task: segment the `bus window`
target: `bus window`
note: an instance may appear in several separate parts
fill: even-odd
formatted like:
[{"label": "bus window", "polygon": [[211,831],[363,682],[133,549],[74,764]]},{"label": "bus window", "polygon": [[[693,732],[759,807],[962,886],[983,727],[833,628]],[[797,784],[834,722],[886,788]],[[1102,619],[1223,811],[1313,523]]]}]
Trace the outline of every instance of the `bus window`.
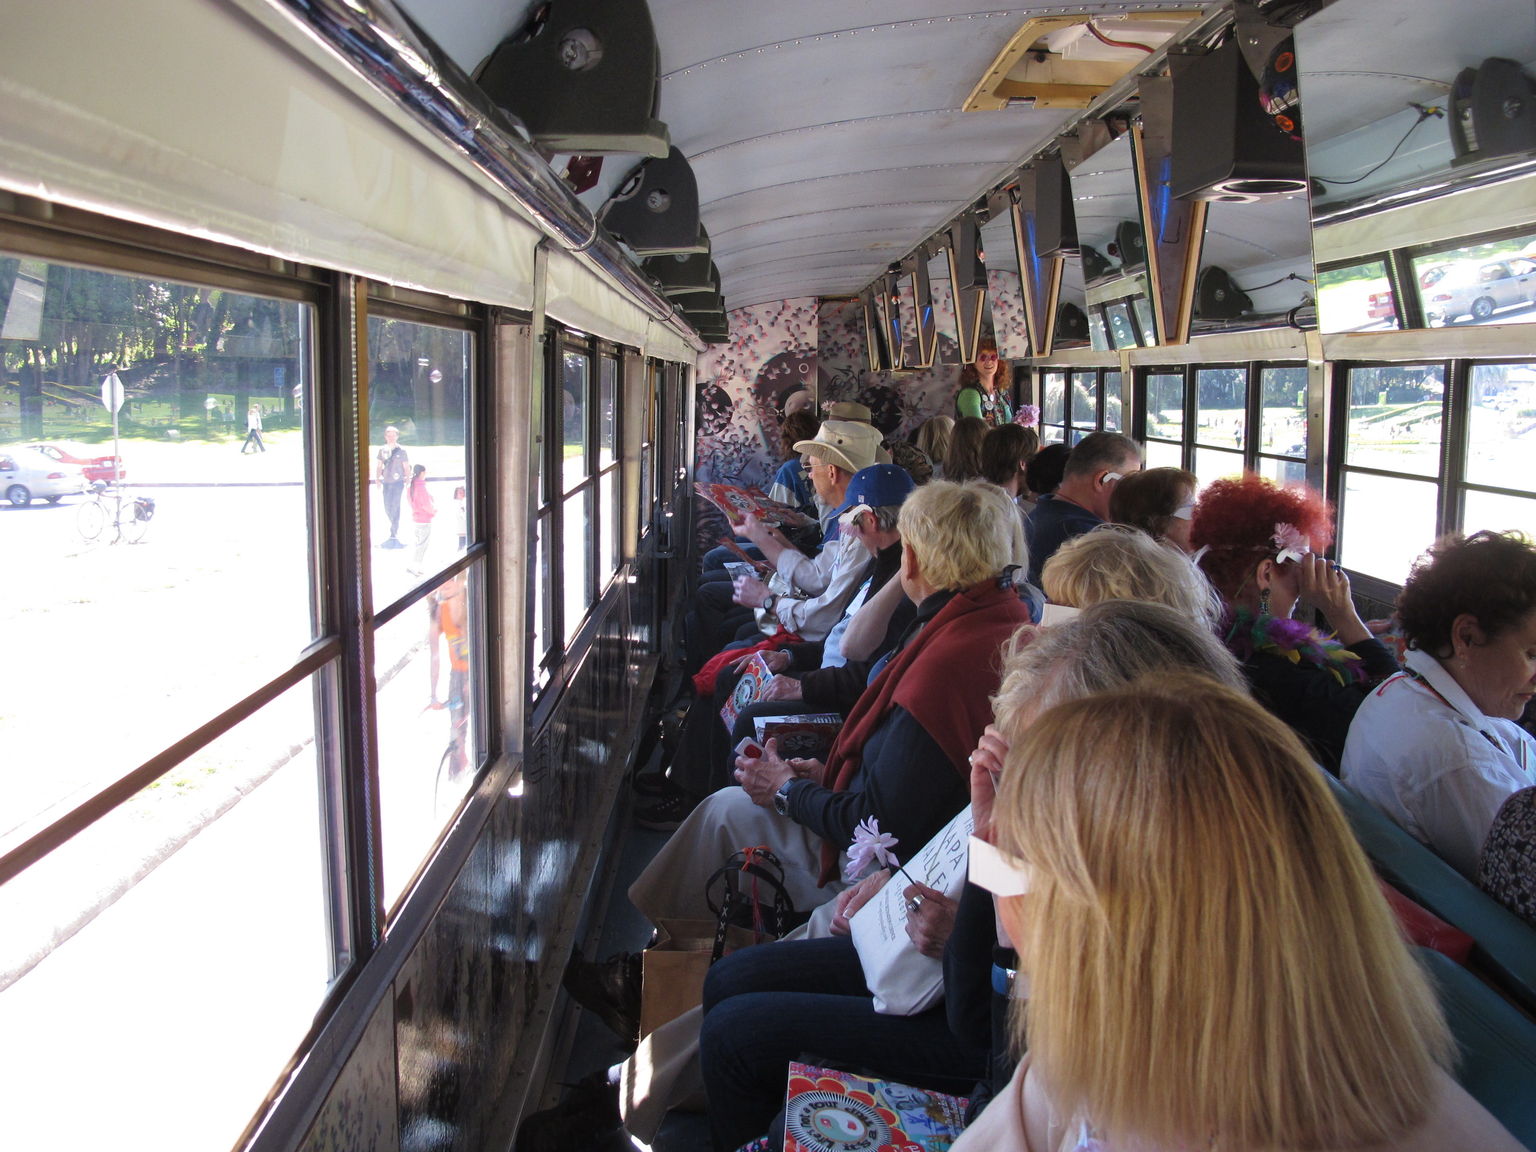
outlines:
[{"label": "bus window", "polygon": [[1494,324],[1536,322],[1536,234],[1525,234],[1514,237],[1428,253],[1414,257],[1413,265],[1426,321],[1432,326],[1463,324]]},{"label": "bus window", "polygon": [[1514,364],[1478,364],[1471,367],[1462,519],[1463,531],[1518,529],[1536,538],[1536,480],[1529,465],[1536,433],[1536,363]]},{"label": "bus window", "polygon": [[1319,271],[1317,279],[1317,297],[1320,327],[1324,332],[1336,332],[1393,329],[1399,326],[1396,302],[1384,260],[1375,260],[1350,266]]}]

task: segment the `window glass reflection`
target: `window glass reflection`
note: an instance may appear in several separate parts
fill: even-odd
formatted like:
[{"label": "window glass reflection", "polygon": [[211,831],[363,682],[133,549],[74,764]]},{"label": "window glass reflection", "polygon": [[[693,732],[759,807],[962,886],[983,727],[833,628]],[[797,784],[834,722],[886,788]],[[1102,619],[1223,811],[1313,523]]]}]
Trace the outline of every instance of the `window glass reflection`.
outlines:
[{"label": "window glass reflection", "polygon": [[1450,249],[1413,258],[1413,265],[1426,322],[1431,326],[1520,323],[1536,322],[1536,238],[1536,234]]},{"label": "window glass reflection", "polygon": [[1150,437],[1176,441],[1183,440],[1185,381],[1183,373],[1152,373],[1147,376],[1147,432]]},{"label": "window glass reflection", "polygon": [[564,616],[564,642],[569,643],[582,623],[591,602],[589,595],[593,489],[589,486],[564,499],[562,506],[563,566],[559,576]]},{"label": "window glass reflection", "polygon": [[[0,847],[7,847],[38,818],[115,780],[288,668],[318,633],[310,578],[309,457],[306,411],[311,369],[312,313],[305,305],[225,290],[82,269],[42,261],[0,257],[0,541],[6,559],[0,625],[6,651],[29,662],[25,673],[7,677],[0,735],[8,769],[0,778]],[[61,718],[77,713],[89,722],[72,724],[62,743]]]},{"label": "window glass reflection", "polygon": [[1260,456],[1257,462],[1257,470],[1260,475],[1282,486],[1302,485],[1306,483],[1306,466],[1304,460],[1280,459]]},{"label": "window glass reflection", "polygon": [[373,315],[369,318],[370,384],[369,388],[370,534],[375,548],[371,570],[376,603],[392,601],[407,592],[424,574],[439,570],[464,550],[459,541],[460,508],[467,508],[467,404],[473,364],[473,338],[468,332]]},{"label": "window glass reflection", "polygon": [[1332,332],[1392,329],[1398,326],[1396,303],[1384,261],[1376,260],[1348,267],[1318,272],[1316,284],[1320,326],[1322,331]]},{"label": "window glass reflection", "polygon": [[1106,430],[1123,431],[1123,374],[1119,371],[1105,371],[1103,375],[1104,387],[1104,415],[1103,426]]},{"label": "window glass reflection", "polygon": [[1307,384],[1307,368],[1300,366],[1282,366],[1262,368],[1260,378],[1261,395],[1259,452],[1303,458],[1307,455],[1308,426],[1306,416]]},{"label": "window glass reflection", "polygon": [[1532,451],[1536,446],[1536,364],[1476,364],[1471,371],[1465,479],[1473,483],[1526,491],[1536,491],[1536,472],[1532,468]]},{"label": "window glass reflection", "polygon": [[1226,478],[1240,477],[1244,470],[1244,458],[1242,453],[1201,447],[1196,447],[1194,455],[1194,470],[1202,489],[1213,481]]},{"label": "window glass reflection", "polygon": [[480,759],[472,716],[477,640],[473,619],[469,572],[461,571],[437,586],[419,602],[375,632],[380,817],[384,864],[383,888],[386,908],[393,906],[435,842],[467,790]]},{"label": "window glass reflection", "polygon": [[1094,431],[1098,426],[1098,402],[1097,398],[1098,380],[1097,371],[1071,372],[1070,422],[1071,426],[1082,431]]},{"label": "window glass reflection", "polygon": [[552,604],[549,578],[551,514],[547,511],[540,514],[533,528],[535,561],[533,575],[533,640],[530,680],[536,691],[547,682],[548,674],[543,664],[551,641],[552,626],[550,621]]},{"label": "window glass reflection", "polygon": [[1041,419],[1043,423],[1060,425],[1066,422],[1065,396],[1066,392],[1066,374],[1061,372],[1046,372],[1043,377],[1043,395]]},{"label": "window glass reflection", "polygon": [[1340,562],[1350,568],[1393,583],[1403,582],[1413,561],[1435,537],[1437,486],[1431,482],[1385,477],[1346,471],[1339,543]]},{"label": "window glass reflection", "polygon": [[1348,429],[1345,463],[1425,476],[1438,476],[1440,465],[1444,371],[1441,365],[1387,365],[1356,368],[1350,372]]},{"label": "window glass reflection", "polygon": [[[0,1078],[7,1105],[0,1123],[7,1147],[89,1149],[140,1143],[139,1135],[153,1132],[152,1147],[177,1152],[232,1147],[306,1032],[332,980],[315,734],[315,686],[306,680],[285,693],[0,888]],[[91,691],[88,722],[55,732],[59,748],[80,746],[110,691]],[[72,757],[56,755],[27,763],[55,769]],[[199,629],[188,627],[179,637],[185,645]],[[89,1107],[82,1107],[81,1085],[89,1085]],[[143,704],[151,693],[123,692]]]},{"label": "window glass reflection", "polygon": [[1505,531],[1514,530],[1522,532],[1529,538],[1536,540],[1536,499],[1469,490],[1464,493],[1463,514],[1463,532],[1468,535],[1481,530]]},{"label": "window glass reflection", "polygon": [[600,361],[599,400],[598,423],[599,427],[598,452],[598,467],[604,468],[614,463],[616,458],[619,361],[615,357],[605,356]]},{"label": "window glass reflection", "polygon": [[1107,319],[1113,347],[1117,349],[1138,346],[1139,342],[1128,304],[1122,301],[1109,304],[1106,310]]},{"label": "window glass reflection", "polygon": [[1201,444],[1241,449],[1245,446],[1248,372],[1244,367],[1201,368],[1196,372],[1197,408],[1196,442]]},{"label": "window glass reflection", "polygon": [[1144,455],[1146,468],[1163,467],[1183,468],[1183,448],[1178,444],[1148,439],[1146,443]]},{"label": "window glass reflection", "polygon": [[587,415],[590,393],[590,359],[584,354],[568,351],[563,354],[562,403],[562,490],[568,492],[587,475]]}]

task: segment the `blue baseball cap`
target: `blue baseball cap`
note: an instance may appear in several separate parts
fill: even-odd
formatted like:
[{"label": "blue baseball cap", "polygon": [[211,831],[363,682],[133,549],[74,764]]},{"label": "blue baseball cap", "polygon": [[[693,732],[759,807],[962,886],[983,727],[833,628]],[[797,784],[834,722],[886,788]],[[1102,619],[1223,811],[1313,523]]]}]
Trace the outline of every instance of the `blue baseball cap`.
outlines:
[{"label": "blue baseball cap", "polygon": [[854,514],[861,510],[901,505],[916,486],[911,476],[903,469],[893,464],[875,464],[856,473],[849,482],[844,503],[838,511],[839,520],[851,519]]}]

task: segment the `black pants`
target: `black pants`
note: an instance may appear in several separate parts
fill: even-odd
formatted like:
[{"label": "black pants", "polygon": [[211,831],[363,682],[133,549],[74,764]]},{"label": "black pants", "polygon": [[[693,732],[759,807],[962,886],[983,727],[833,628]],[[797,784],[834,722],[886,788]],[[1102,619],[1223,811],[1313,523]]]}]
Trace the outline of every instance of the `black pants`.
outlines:
[{"label": "black pants", "polygon": [[402,496],[405,485],[404,481],[386,482],[382,486],[384,507],[390,526],[390,538],[397,538],[400,517]]}]

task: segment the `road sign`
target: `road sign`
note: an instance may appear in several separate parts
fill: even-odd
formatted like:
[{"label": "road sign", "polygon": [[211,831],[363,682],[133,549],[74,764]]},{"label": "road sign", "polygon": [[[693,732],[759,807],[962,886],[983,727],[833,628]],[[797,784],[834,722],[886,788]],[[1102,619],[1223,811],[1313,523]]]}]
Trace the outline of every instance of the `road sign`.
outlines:
[{"label": "road sign", "polygon": [[124,401],[124,391],[123,386],[115,370],[104,379],[101,390],[101,401],[106,409],[115,414],[120,410]]}]

